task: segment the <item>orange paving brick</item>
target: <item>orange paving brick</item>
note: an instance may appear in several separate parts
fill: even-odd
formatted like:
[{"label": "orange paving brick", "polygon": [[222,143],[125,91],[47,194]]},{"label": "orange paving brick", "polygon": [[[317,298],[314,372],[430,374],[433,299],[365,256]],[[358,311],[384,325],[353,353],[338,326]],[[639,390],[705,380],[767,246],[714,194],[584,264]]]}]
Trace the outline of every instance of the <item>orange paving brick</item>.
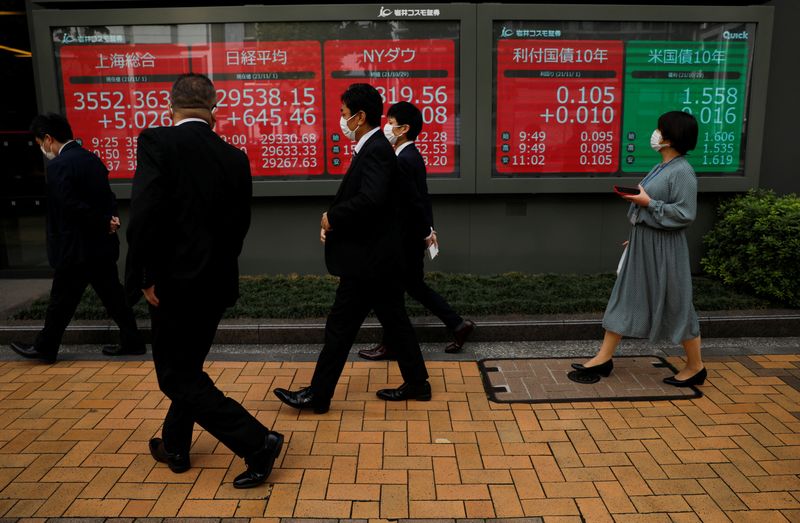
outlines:
[{"label": "orange paving brick", "polygon": [[351,517],[354,519],[361,519],[374,520],[379,518],[380,514],[380,502],[369,502],[357,501],[353,503],[351,511]]},{"label": "orange paving brick", "polygon": [[299,485],[289,484],[274,484],[271,488],[265,513],[269,517],[292,517],[294,514],[294,509],[299,490]]},{"label": "orange paving brick", "polygon": [[66,511],[84,487],[84,483],[61,483],[58,488],[39,508],[34,515],[37,517],[61,517]]},{"label": "orange paving brick", "polygon": [[155,503],[154,501],[142,500],[130,500],[120,514],[120,517],[142,518],[147,517]]},{"label": "orange paving brick", "polygon": [[580,512],[575,501],[571,499],[542,499],[540,500],[522,500],[521,502],[525,517],[548,516],[579,515]]},{"label": "orange paving brick", "polygon": [[409,518],[418,519],[441,519],[464,518],[466,514],[463,501],[419,501],[413,500],[409,502]]},{"label": "orange paving brick", "polygon": [[[507,405],[487,402],[474,362],[434,362],[431,380],[440,397],[428,404],[386,404],[374,397],[374,390],[402,380],[396,366],[379,363],[348,364],[329,413],[321,416],[289,410],[271,398],[271,388],[309,382],[313,363],[213,362],[208,370],[226,392],[244,400],[260,420],[285,432],[287,444],[267,485],[246,491],[235,490],[230,482],[245,466],[211,436],[197,428],[192,453],[193,470],[177,476],[148,456],[147,439],[158,434],[169,401],[159,392],[150,362],[64,362],[46,368],[17,361],[0,365],[0,517],[55,517],[72,513],[92,517],[165,517],[203,515],[217,517],[262,517],[264,523],[279,523],[279,517],[432,518],[544,516],[546,521],[594,520],[647,521],[797,520],[800,511],[800,409],[800,394],[777,378],[756,376],[739,362],[712,361],[704,399],[675,401]],[[752,362],[782,364],[786,361],[760,357]]]},{"label": "orange paving brick", "polygon": [[122,511],[127,503],[123,500],[84,499],[76,499],[63,514],[64,517],[117,517]]},{"label": "orange paving brick", "polygon": [[600,496],[604,501],[608,510],[613,514],[636,512],[635,508],[626,492],[618,482],[610,481],[612,482],[595,482],[594,484]]},{"label": "orange paving brick", "polygon": [[584,498],[576,500],[581,515],[585,521],[590,521],[600,523],[613,523],[613,519],[602,500],[599,498]]}]

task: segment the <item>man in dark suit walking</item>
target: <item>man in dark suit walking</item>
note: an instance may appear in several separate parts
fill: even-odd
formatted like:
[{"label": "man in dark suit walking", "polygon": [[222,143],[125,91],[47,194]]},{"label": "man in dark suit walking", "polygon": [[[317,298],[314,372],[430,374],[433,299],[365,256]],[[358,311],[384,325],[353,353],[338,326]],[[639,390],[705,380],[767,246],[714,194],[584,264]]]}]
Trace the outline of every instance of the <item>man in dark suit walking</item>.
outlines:
[{"label": "man in dark suit walking", "polygon": [[[465,320],[453,310],[446,300],[427,285],[424,279],[424,265],[425,249],[432,245],[439,245],[433,225],[432,207],[427,186],[427,174],[424,160],[414,142],[422,129],[423,120],[420,110],[409,102],[401,101],[391,107],[387,113],[387,121],[383,132],[394,148],[397,156],[402,190],[396,193],[401,210],[402,238],[402,254],[404,262],[404,286],[407,293],[433,313],[443,322],[453,335],[453,341],[444,348],[446,353],[456,353],[461,351],[466,340],[476,326],[471,320]],[[385,335],[383,341],[376,347],[359,351],[359,357],[370,360],[397,359],[392,347],[393,341]]]},{"label": "man in dark suit walking", "polygon": [[391,196],[398,183],[397,161],[393,149],[379,127],[384,105],[376,88],[366,84],[353,84],[342,95],[340,126],[344,135],[356,143],[354,156],[330,208],[322,217],[320,237],[325,246],[326,265],[330,273],[341,278],[334,303],[326,322],[324,346],[319,356],[310,386],[294,392],[284,389],[275,389],[276,396],[288,405],[297,408],[312,408],[317,414],[326,412],[360,326],[370,311],[374,310],[396,347],[398,363],[404,382],[398,389],[381,389],[376,395],[385,400],[398,401],[412,399],[426,401],[431,399],[431,389],[425,364],[412,327],[405,310],[401,277],[398,210]]},{"label": "man in dark suit walking", "polygon": [[203,75],[185,74],[174,83],[171,93],[171,110],[175,126],[146,129],[138,138],[137,168],[133,182],[130,225],[128,231],[129,250],[126,269],[126,287],[137,300],[143,293],[150,306],[153,340],[153,356],[159,387],[171,401],[163,426],[162,437],[150,440],[150,452],[157,461],[166,462],[174,473],[190,469],[189,454],[194,424],[198,424],[245,460],[248,469],[234,479],[234,488],[249,488],[262,484],[269,475],[283,445],[283,435],[269,430],[236,401],[224,395],[202,369],[224,310],[235,303],[239,296],[238,258],[250,223],[250,204],[252,185],[248,158],[243,152],[227,144],[213,131],[216,94],[213,84]]},{"label": "man in dark suit walking", "polygon": [[48,162],[47,169],[47,248],[49,263],[55,270],[44,327],[39,333],[33,345],[17,342],[11,342],[11,348],[21,356],[51,363],[56,361],[63,334],[72,318],[87,286],[91,285],[120,330],[120,345],[103,347],[103,354],[112,355],[145,354],[146,348],[131,309],[127,304],[118,273],[119,240],[116,233],[120,225],[116,200],[108,181],[108,171],[102,161],[75,141],[68,121],[62,115],[51,113],[35,117],[30,129]]}]

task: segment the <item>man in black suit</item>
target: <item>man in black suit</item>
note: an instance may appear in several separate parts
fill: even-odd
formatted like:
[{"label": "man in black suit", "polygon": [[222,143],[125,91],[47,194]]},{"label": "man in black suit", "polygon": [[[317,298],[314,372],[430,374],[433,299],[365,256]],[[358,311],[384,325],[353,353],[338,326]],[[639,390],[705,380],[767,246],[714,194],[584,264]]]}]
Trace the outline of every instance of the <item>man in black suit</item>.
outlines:
[{"label": "man in black suit", "polygon": [[[457,314],[443,298],[426,284],[424,278],[424,263],[425,249],[432,245],[439,245],[433,225],[432,207],[427,186],[427,174],[424,160],[414,142],[422,129],[423,120],[420,110],[409,102],[402,101],[389,108],[387,120],[383,133],[394,147],[397,156],[402,190],[396,193],[400,201],[402,229],[402,245],[404,265],[404,284],[406,292],[438,317],[453,334],[453,340],[444,350],[448,353],[456,353],[461,351],[467,338],[475,328],[475,324]],[[376,347],[359,351],[360,357],[370,360],[396,359],[392,338],[384,337],[383,341]]]},{"label": "man in black suit", "polygon": [[246,461],[248,469],[234,479],[234,488],[249,488],[262,484],[270,473],[283,444],[283,435],[269,430],[237,402],[223,394],[202,369],[224,310],[235,303],[239,296],[238,258],[250,223],[250,204],[252,185],[248,158],[243,152],[223,141],[213,130],[216,93],[212,82],[202,74],[181,75],[172,88],[170,109],[175,126],[143,130],[138,139],[137,167],[133,183],[125,285],[136,300],[143,293],[151,308],[153,356],[159,387],[171,401],[160,438],[150,439],[150,450],[155,460],[166,463],[174,473],[190,469],[189,455],[194,424],[198,424]]},{"label": "man in black suit", "polygon": [[34,345],[17,342],[11,342],[11,348],[21,356],[51,363],[56,361],[63,334],[72,318],[87,286],[91,285],[120,330],[120,345],[103,347],[103,354],[112,355],[145,354],[146,348],[131,309],[127,304],[118,273],[119,240],[116,233],[120,225],[116,200],[108,181],[108,171],[102,161],[75,141],[68,121],[62,115],[51,113],[38,116],[32,121],[30,129],[48,162],[47,169],[47,247],[49,263],[55,270],[44,327],[37,336]]},{"label": "man in black suit", "polygon": [[341,277],[334,303],[326,322],[325,343],[317,362],[310,386],[294,392],[284,389],[275,389],[275,395],[285,403],[296,408],[312,408],[317,414],[326,412],[360,326],[370,311],[374,310],[396,348],[398,362],[404,382],[398,389],[381,389],[376,395],[385,400],[398,401],[412,399],[426,401],[431,399],[431,389],[424,361],[412,327],[405,310],[401,277],[398,210],[391,196],[398,183],[397,159],[391,146],[379,127],[384,105],[376,88],[366,84],[353,84],[342,95],[340,126],[344,135],[356,142],[354,156],[330,208],[322,217],[320,239],[324,243],[326,264],[330,274]]}]

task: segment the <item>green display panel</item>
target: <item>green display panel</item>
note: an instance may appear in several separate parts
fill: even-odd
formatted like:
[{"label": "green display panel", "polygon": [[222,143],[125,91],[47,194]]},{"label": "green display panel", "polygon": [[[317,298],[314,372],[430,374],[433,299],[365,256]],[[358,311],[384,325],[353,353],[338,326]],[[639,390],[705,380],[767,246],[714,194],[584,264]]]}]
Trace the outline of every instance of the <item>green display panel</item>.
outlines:
[{"label": "green display panel", "polygon": [[625,56],[625,84],[623,100],[623,160],[620,165],[623,172],[636,173],[646,171],[658,160],[658,154],[649,148],[649,139],[659,115],[671,110],[681,110],[694,115],[699,125],[698,144],[690,160],[697,172],[720,173],[736,173],[743,168],[742,149],[749,51],[747,41],[702,42],[690,41],[640,41],[626,41]]}]

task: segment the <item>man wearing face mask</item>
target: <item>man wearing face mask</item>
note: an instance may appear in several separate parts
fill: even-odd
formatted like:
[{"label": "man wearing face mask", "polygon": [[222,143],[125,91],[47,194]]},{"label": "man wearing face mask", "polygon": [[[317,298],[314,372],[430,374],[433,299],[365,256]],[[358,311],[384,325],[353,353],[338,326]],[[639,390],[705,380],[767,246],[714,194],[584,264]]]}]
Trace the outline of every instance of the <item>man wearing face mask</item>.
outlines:
[{"label": "man wearing face mask", "polygon": [[145,354],[146,348],[131,309],[126,302],[124,292],[118,276],[117,261],[119,254],[117,203],[108,181],[108,171],[102,161],[75,141],[68,121],[62,115],[52,113],[36,116],[29,127],[47,160],[47,250],[50,264],[55,270],[44,327],[32,345],[18,342],[11,342],[12,350],[24,357],[51,363],[56,361],[63,334],[71,320],[87,286],[91,285],[120,329],[120,345],[103,347],[103,354],[111,355]]},{"label": "man wearing face mask", "polygon": [[225,142],[213,131],[216,91],[211,81],[202,74],[184,74],[172,86],[170,110],[175,126],[145,129],[138,138],[137,167],[133,182],[130,225],[127,236],[129,247],[126,270],[126,286],[133,298],[145,297],[151,309],[153,359],[160,389],[171,401],[164,423],[161,438],[150,439],[149,448],[154,460],[167,464],[174,473],[182,473],[190,468],[189,454],[195,422],[246,461],[247,469],[234,479],[234,488],[252,488],[265,482],[282,447],[284,436],[268,429],[237,402],[218,389],[202,368],[224,311],[239,298],[238,258],[250,223],[250,203],[252,188],[249,160],[243,152]]},{"label": "man wearing face mask", "polygon": [[319,356],[310,385],[297,391],[276,388],[274,393],[284,403],[298,409],[311,408],[316,413],[327,413],[337,383],[359,329],[370,310],[374,310],[394,346],[404,383],[399,388],[378,390],[377,396],[388,401],[431,400],[431,390],[424,361],[404,305],[397,204],[392,197],[398,185],[397,157],[380,127],[383,105],[380,94],[369,84],[352,84],[342,96],[340,125],[344,135],[357,142],[353,149],[355,154],[329,210],[322,216],[320,238],[324,244],[326,264],[330,274],[341,277],[334,303],[326,322],[324,346]]},{"label": "man wearing face mask", "polygon": [[[410,102],[402,101],[390,107],[387,113],[387,122],[384,127],[384,134],[394,147],[398,160],[400,188],[395,195],[399,200],[401,212],[403,258],[404,262],[404,287],[406,292],[438,317],[448,328],[453,335],[453,340],[444,350],[449,353],[460,352],[467,338],[475,328],[474,323],[459,316],[443,298],[426,284],[424,278],[424,258],[426,248],[438,242],[433,226],[433,212],[427,186],[427,174],[424,160],[414,142],[422,129],[423,120],[420,110]],[[370,360],[396,359],[391,339],[385,337],[377,347],[359,351],[359,357]]]}]

